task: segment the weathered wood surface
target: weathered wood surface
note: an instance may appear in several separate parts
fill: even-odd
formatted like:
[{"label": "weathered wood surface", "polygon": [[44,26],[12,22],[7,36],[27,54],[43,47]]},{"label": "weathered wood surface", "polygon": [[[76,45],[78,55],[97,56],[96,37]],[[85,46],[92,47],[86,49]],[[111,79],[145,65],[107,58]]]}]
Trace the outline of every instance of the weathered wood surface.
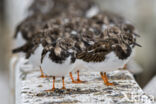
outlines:
[{"label": "weathered wood surface", "polygon": [[[56,89],[56,91],[52,92],[45,92],[44,90],[50,89],[52,86],[52,79],[43,78],[39,78],[40,73],[38,69],[34,68],[27,62],[22,58],[19,58],[16,64],[16,95],[16,104],[76,104],[82,104],[86,103],[93,104],[97,103],[108,104],[154,104],[153,101],[153,97],[151,96],[146,95],[138,85],[134,79],[132,75],[132,74],[125,70],[118,70],[113,72],[109,72],[108,74],[109,80],[115,84],[115,86],[105,86],[101,78],[100,77],[99,73],[95,72],[82,72],[80,78],[86,82],[82,84],[73,84],[71,81],[69,76],[65,77],[66,90],[62,90]],[[61,81],[62,82],[60,78],[56,78],[56,87],[61,89],[62,85]],[[76,75],[74,75],[75,80],[76,79]]]}]

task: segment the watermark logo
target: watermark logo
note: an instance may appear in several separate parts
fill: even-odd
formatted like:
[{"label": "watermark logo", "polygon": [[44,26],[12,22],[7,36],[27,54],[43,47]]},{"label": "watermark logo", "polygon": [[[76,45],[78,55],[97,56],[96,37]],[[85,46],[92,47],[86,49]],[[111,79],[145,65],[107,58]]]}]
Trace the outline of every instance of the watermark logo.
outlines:
[{"label": "watermark logo", "polygon": [[125,97],[121,99],[121,101],[125,101],[137,103],[146,104],[150,104],[154,103],[154,96],[150,95],[145,95],[145,93],[139,94],[141,93],[131,92],[129,95],[125,94],[124,95]]}]

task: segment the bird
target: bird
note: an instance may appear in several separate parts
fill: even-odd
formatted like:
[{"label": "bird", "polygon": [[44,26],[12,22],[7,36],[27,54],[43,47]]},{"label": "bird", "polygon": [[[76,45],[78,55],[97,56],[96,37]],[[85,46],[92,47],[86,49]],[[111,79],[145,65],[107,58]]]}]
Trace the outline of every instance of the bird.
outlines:
[{"label": "bird", "polygon": [[[22,22],[17,26],[15,33],[15,37],[23,38],[24,42],[17,47],[18,48],[13,49],[13,53],[22,52],[24,53],[26,58],[30,60],[34,66],[40,67],[41,73],[41,77],[46,77],[44,74],[48,76],[52,76],[53,80],[53,84],[52,89],[45,91],[55,91],[55,81],[56,77],[62,77],[62,81],[63,85],[62,89],[65,89],[65,76],[69,73],[73,83],[82,83],[79,76],[80,71],[84,70],[91,71],[95,71],[100,72],[101,77],[103,80],[105,85],[109,86],[115,84],[109,82],[107,77],[106,72],[112,71],[122,67],[128,62],[133,55],[135,46],[142,46],[135,42],[139,35],[135,33],[135,27],[126,21],[125,19],[118,15],[112,13],[106,12],[99,12],[92,1],[84,0],[81,2],[78,0],[51,0],[53,5],[50,8],[48,4],[48,10],[44,11],[42,8],[42,3],[38,2],[41,8],[36,5],[37,1],[32,4],[37,6],[32,6],[28,9],[33,12]],[[72,72],[77,72],[77,81],[74,80],[72,76]],[[96,13],[92,12],[95,11]]]},{"label": "bird", "polygon": [[[48,76],[52,76],[53,78],[53,85],[52,89],[45,91],[54,91],[55,89],[55,78],[58,77],[62,77],[62,81],[63,85],[62,89],[65,89],[64,79],[67,74],[71,72],[74,69],[76,56],[75,52],[76,50],[75,48],[76,44],[75,44],[79,39],[78,31],[81,31],[80,25],[76,25],[79,23],[80,23],[82,27],[83,24],[84,26],[87,20],[88,19],[81,17],[74,17],[68,16],[64,17],[65,16],[61,17],[53,18],[52,19],[48,21],[42,33],[42,37],[40,37],[42,46],[43,46],[43,50],[41,60],[41,66],[43,70],[44,73]],[[80,20],[83,21],[85,22],[80,22]]]},{"label": "bird", "polygon": [[[59,17],[53,18],[44,23],[44,25],[39,29],[41,30],[33,33],[32,32],[31,38],[28,39],[26,44],[13,50],[14,53],[20,52],[24,52],[27,59],[28,58],[32,63],[33,61],[33,65],[36,65],[41,67],[43,73],[47,76],[52,76],[53,78],[53,88],[45,91],[54,91],[55,89],[54,84],[55,86],[55,78],[58,77],[62,77],[63,85],[62,89],[65,89],[64,80],[65,77],[67,73],[71,72],[73,69],[74,64],[75,60],[74,52],[75,50],[74,48],[76,41],[78,35],[76,35],[76,31],[79,31],[78,26],[77,27],[73,27],[73,25],[77,24],[82,17],[77,17],[65,16],[67,17],[62,16],[64,17]],[[84,21],[88,20],[85,17]]]},{"label": "bird", "polygon": [[[32,40],[35,36],[33,35],[38,35],[38,33],[42,31],[44,28],[48,27],[47,21],[56,22],[55,21],[55,20],[58,17],[75,16],[81,17],[85,16],[88,11],[94,7],[94,9],[96,4],[91,0],[83,0],[83,3],[78,0],[38,0],[34,0],[32,4],[29,7],[27,11],[28,12],[28,16],[16,27],[14,38],[16,39],[16,47],[13,51],[13,53],[18,53],[22,51],[25,53],[21,53],[24,57],[26,52],[27,55],[27,50],[24,49],[26,48],[32,50],[33,48],[34,47],[29,48]],[[29,59],[29,60],[32,65],[38,68],[40,68],[42,78],[45,78],[44,74],[39,64],[40,64],[40,61],[38,59],[41,57],[38,57],[42,50],[42,49],[41,45],[37,45],[37,49],[35,45],[35,51],[34,49],[31,55],[30,53],[28,58],[28,56],[25,57]],[[54,35],[53,37],[54,37],[53,41],[57,39],[59,36]],[[49,26],[49,28],[56,28],[53,26]],[[51,19],[54,19],[52,21],[51,20]],[[73,11],[74,9],[74,13]],[[36,60],[38,61],[35,61]]]},{"label": "bird", "polygon": [[40,45],[36,45],[36,41],[34,41],[35,36],[40,34],[38,34],[43,27],[45,22],[47,22],[45,21],[47,20],[40,15],[37,14],[30,16],[23,20],[16,28],[14,37],[16,40],[16,48],[13,49],[13,53],[22,53],[22,57],[23,56],[27,59],[28,59],[31,64],[35,67],[40,68],[41,74],[41,76],[39,77],[43,78],[45,77],[41,68],[40,67],[40,60],[39,62],[38,58],[41,57],[42,48],[37,46],[41,46]]},{"label": "bird", "polygon": [[[113,71],[123,67],[131,58],[134,54],[134,50],[135,46],[137,46],[141,47],[142,46],[137,43],[136,42],[136,37],[140,36],[136,34],[134,26],[128,23],[121,17],[114,14],[110,14],[103,12],[96,15],[89,19],[88,18],[89,24],[89,29],[84,28],[85,32],[86,33],[81,34],[82,39],[81,40],[81,41],[84,45],[83,49],[76,48],[80,50],[76,52],[76,59],[75,63],[80,63],[77,65],[81,64],[89,71],[93,71],[100,72],[101,77],[103,80],[105,85],[110,86],[115,84],[109,82],[106,73],[107,72]],[[77,46],[80,47],[81,43]]]},{"label": "bird", "polygon": [[50,18],[55,17],[67,16],[68,15],[73,16],[77,16],[82,17],[89,16],[94,14],[93,12],[91,13],[89,12],[94,11],[98,11],[98,9],[97,4],[93,1],[95,0],[38,0],[34,0],[32,4],[30,5],[28,9],[29,15],[35,14],[38,13],[36,14],[48,15]]},{"label": "bird", "polygon": [[57,42],[52,43],[52,45],[48,45],[52,48],[46,48],[48,47],[46,44],[47,47],[44,47],[43,54],[42,52],[41,66],[43,70],[44,73],[48,76],[52,76],[53,80],[53,85],[52,89],[48,90],[44,90],[47,91],[54,91],[55,89],[55,78],[60,77],[62,77],[62,81],[63,85],[62,89],[66,89],[65,86],[64,81],[65,77],[73,68],[74,62],[75,62],[73,54],[71,50],[71,49],[75,43],[70,37],[66,38],[59,38],[55,41]]}]

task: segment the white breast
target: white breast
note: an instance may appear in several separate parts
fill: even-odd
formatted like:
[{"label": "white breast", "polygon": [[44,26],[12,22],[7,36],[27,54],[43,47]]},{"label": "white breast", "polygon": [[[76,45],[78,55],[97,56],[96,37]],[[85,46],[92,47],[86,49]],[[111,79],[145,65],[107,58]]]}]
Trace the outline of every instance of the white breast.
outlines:
[{"label": "white breast", "polygon": [[78,70],[81,71],[87,70],[87,67],[85,62],[81,60],[77,59],[76,60],[74,64],[74,66],[72,72],[77,72]]},{"label": "white breast", "polygon": [[117,68],[122,68],[128,61],[131,57],[131,56],[128,58],[124,60],[119,59],[114,52],[109,53],[107,56],[106,54],[106,59],[102,62],[88,62],[90,63],[86,62],[83,61],[82,64],[86,66],[84,67],[89,71],[105,72],[113,71],[119,69]]},{"label": "white breast", "polygon": [[26,42],[26,40],[22,37],[22,33],[20,32],[18,32],[15,45],[17,46],[15,47],[19,47],[25,44]]},{"label": "white breast", "polygon": [[69,57],[61,64],[53,62],[49,57],[49,53],[47,53],[43,60],[42,64],[41,65],[41,66],[43,70],[46,75],[51,76],[61,77],[66,75],[70,72],[71,72],[73,68],[73,64],[71,62],[71,57]]},{"label": "white breast", "polygon": [[40,44],[36,49],[34,53],[30,56],[29,60],[31,64],[35,67],[40,67],[41,63],[41,56],[43,48],[44,47]]}]

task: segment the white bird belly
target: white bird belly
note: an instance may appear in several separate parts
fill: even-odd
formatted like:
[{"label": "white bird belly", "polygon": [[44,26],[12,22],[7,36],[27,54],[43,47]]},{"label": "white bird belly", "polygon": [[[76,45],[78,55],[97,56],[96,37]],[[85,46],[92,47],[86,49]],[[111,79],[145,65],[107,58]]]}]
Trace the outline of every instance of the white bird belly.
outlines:
[{"label": "white bird belly", "polygon": [[86,64],[86,63],[81,60],[77,59],[76,60],[74,64],[74,66],[72,72],[81,71],[85,71],[87,69]]},{"label": "white bird belly", "polygon": [[19,47],[25,44],[26,42],[26,40],[22,37],[22,33],[20,32],[18,32],[17,35],[15,45],[15,47]]},{"label": "white bird belly", "polygon": [[97,63],[93,62],[88,62],[90,63],[84,62],[86,65],[88,71],[104,72],[108,72],[112,71],[117,70],[117,69],[122,67],[128,62],[129,58],[128,58],[124,60],[119,59],[114,52],[112,52],[107,55],[106,56],[105,60],[102,62],[95,62]]},{"label": "white bird belly", "polygon": [[41,56],[43,48],[44,47],[40,44],[36,49],[34,53],[30,56],[29,60],[31,64],[35,67],[40,67],[41,63]]},{"label": "white bird belly", "polygon": [[47,54],[45,55],[47,56],[45,56],[41,65],[42,68],[44,73],[49,76],[53,76],[60,77],[67,75],[68,73],[72,71],[73,67],[73,64],[71,62],[71,57],[69,57],[61,64],[53,62],[49,57],[49,53]]}]

